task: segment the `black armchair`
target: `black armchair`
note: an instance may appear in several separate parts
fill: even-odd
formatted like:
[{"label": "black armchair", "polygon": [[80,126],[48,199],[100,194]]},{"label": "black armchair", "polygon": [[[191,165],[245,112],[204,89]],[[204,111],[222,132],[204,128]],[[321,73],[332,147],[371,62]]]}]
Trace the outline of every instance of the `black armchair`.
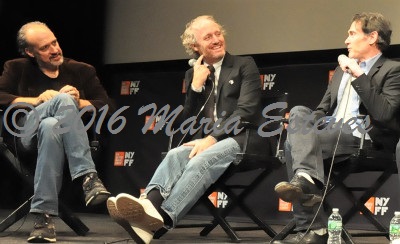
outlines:
[{"label": "black armchair", "polygon": [[[9,120],[11,116],[4,116],[5,111],[0,110],[1,123],[0,126],[0,160],[4,163],[10,166],[10,167],[23,182],[29,192],[33,192],[33,181],[34,169],[28,165],[36,165],[30,161],[37,159],[36,158],[36,154],[23,155],[27,152],[20,152],[17,145],[16,140],[13,135],[10,134],[10,130],[13,131],[12,124]],[[60,198],[59,205],[59,217],[77,234],[83,236],[90,230],[70,209]],[[3,232],[19,220],[29,213],[30,207],[30,203],[33,197],[32,195],[15,210],[3,220],[0,223],[0,232]],[[91,150],[93,158],[95,159],[100,147],[95,130],[95,126],[91,126],[91,131],[88,132]],[[15,111],[9,111],[5,110],[11,114]]]},{"label": "black armchair", "polygon": [[[283,164],[282,138],[284,131],[285,109],[278,110],[276,109],[267,114],[270,116],[278,116],[280,119],[271,124],[269,130],[277,130],[282,129],[281,132],[271,138],[263,138],[264,143],[257,146],[259,150],[251,152],[247,150],[252,141],[253,136],[258,136],[258,127],[249,123],[242,123],[246,130],[246,142],[241,152],[236,155],[235,163],[232,163],[219,179],[212,185],[208,189],[198,202],[205,206],[212,215],[213,219],[210,223],[197,225],[186,225],[178,224],[176,228],[203,227],[200,233],[201,236],[207,236],[216,226],[220,225],[233,242],[240,242],[241,240],[237,233],[239,231],[262,230],[272,238],[277,233],[246,204],[246,199],[263,181],[272,172]],[[256,226],[231,226],[227,220],[230,213],[237,208],[241,210]],[[212,193],[217,191],[224,192],[230,200],[228,205],[222,210],[215,207],[208,197]],[[263,105],[267,106],[277,102],[287,102],[288,97],[288,93],[272,94],[269,93],[263,94]],[[254,178],[242,181],[243,173],[254,172]],[[155,239],[160,238],[167,230],[156,232]],[[171,145],[174,140],[171,136],[168,149],[171,149]]]}]

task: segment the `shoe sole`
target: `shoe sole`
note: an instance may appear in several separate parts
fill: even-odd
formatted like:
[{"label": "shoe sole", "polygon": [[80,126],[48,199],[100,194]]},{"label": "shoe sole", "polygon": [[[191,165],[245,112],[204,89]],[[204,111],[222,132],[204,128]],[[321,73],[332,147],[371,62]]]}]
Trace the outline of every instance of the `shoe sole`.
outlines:
[{"label": "shoe sole", "polygon": [[140,199],[132,198],[130,195],[121,193],[117,197],[116,204],[119,212],[129,223],[133,223],[139,228],[153,232],[155,232],[164,226],[163,221],[159,219],[152,216],[148,213],[146,211],[140,202],[137,201]]},{"label": "shoe sole", "polygon": [[302,197],[303,193],[301,188],[293,185],[288,182],[281,182],[276,185],[274,190],[275,190],[281,199],[286,202],[293,202],[298,200]]},{"label": "shoe sole", "polygon": [[33,237],[29,237],[27,240],[28,243],[54,243],[56,242],[56,238],[44,238],[41,236],[35,236]]},{"label": "shoe sole", "polygon": [[128,233],[135,242],[139,244],[146,244],[146,242],[136,233],[134,229],[129,223],[129,222],[121,217],[114,202],[112,200],[108,199],[107,202],[107,207],[109,214],[115,222],[121,226],[124,230],[128,232]]},{"label": "shoe sole", "polygon": [[96,205],[102,203],[108,199],[111,195],[111,193],[107,191],[100,191],[98,192],[86,201],[86,206],[91,206]]},{"label": "shoe sole", "polygon": [[292,202],[292,203],[299,200],[302,205],[307,207],[311,207],[318,203],[322,202],[322,197],[318,195],[312,194],[304,194],[301,188],[293,185],[288,182],[280,182],[282,183],[278,183],[275,187],[275,190],[281,199],[286,202]]}]

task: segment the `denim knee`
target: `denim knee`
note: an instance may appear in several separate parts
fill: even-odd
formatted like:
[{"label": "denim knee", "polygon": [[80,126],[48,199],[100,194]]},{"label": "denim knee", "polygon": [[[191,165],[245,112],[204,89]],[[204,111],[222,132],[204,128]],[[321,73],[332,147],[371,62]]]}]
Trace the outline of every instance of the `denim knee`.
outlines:
[{"label": "denim knee", "polygon": [[49,117],[42,120],[39,125],[38,132],[38,137],[42,138],[46,138],[52,140],[61,140],[61,135],[54,130],[54,129],[58,122],[58,120],[52,117]]}]

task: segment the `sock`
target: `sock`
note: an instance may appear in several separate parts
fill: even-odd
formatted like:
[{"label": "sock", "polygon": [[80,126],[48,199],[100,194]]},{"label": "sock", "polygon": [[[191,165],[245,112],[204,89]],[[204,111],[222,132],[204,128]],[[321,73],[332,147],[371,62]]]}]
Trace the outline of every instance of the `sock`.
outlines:
[{"label": "sock", "polygon": [[313,184],[315,184],[315,183],[310,175],[304,172],[300,172],[296,174],[305,178],[310,182]]},{"label": "sock", "polygon": [[168,226],[173,226],[173,224],[172,220],[168,214],[161,208],[161,205],[164,200],[159,190],[155,188],[154,188],[147,194],[147,198],[153,205],[162,217],[164,221],[164,224]]},{"label": "sock", "polygon": [[158,210],[159,210],[161,205],[164,200],[164,199],[161,195],[160,191],[158,189],[154,188],[147,194],[147,199],[151,201],[154,207]]}]

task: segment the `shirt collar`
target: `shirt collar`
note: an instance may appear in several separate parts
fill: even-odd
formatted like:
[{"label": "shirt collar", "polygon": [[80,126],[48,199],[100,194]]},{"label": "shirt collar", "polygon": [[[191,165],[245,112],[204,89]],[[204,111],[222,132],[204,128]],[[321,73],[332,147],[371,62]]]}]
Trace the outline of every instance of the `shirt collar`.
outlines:
[{"label": "shirt collar", "polygon": [[[382,56],[382,53],[378,53],[378,54],[371,58],[364,61],[360,63],[360,67],[363,67],[365,65],[365,67],[363,69],[365,73],[365,74],[369,74],[368,73],[377,60]],[[363,62],[364,64],[362,64]]]},{"label": "shirt collar", "polygon": [[[224,59],[224,56],[221,60],[213,64],[213,66],[215,70],[219,69],[222,65],[222,63]],[[206,62],[204,63],[207,65],[208,65]]]}]

